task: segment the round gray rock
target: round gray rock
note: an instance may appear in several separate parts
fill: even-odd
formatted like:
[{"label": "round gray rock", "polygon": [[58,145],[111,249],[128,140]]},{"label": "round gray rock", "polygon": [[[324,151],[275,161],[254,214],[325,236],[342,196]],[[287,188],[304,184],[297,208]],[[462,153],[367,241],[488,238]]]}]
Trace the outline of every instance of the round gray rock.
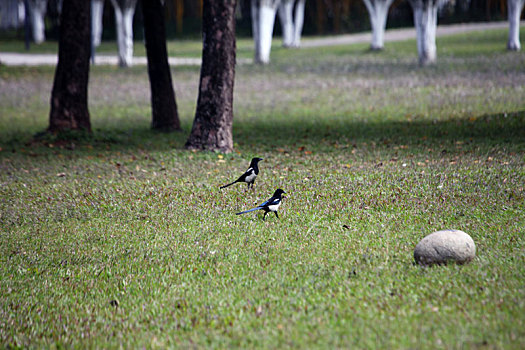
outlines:
[{"label": "round gray rock", "polygon": [[422,265],[445,264],[448,262],[455,262],[461,264],[471,261],[475,256],[475,244],[471,236],[464,232],[459,230],[443,230],[432,233],[421,240],[416,246],[414,252],[414,258],[416,262]]}]

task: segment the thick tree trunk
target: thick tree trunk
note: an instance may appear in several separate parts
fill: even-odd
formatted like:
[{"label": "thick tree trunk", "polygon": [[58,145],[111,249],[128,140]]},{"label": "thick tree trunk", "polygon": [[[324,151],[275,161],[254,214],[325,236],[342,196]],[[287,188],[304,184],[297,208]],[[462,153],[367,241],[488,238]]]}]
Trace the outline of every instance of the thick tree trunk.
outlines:
[{"label": "thick tree trunk", "polygon": [[252,26],[258,26],[254,31],[255,55],[255,63],[268,64],[270,61],[270,55],[275,19],[280,0],[252,0],[251,7],[252,5]]},{"label": "thick tree trunk", "polygon": [[133,17],[137,0],[111,0],[114,7],[117,33],[117,41],[119,61],[119,66],[124,67],[128,67],[132,65],[133,49]]},{"label": "thick tree trunk", "polygon": [[44,18],[46,11],[47,4],[47,0],[29,0],[29,12],[30,17],[33,36],[33,39],[36,44],[39,44],[45,41],[45,31]]},{"label": "thick tree trunk", "polygon": [[218,151],[227,153],[233,150],[232,130],[233,116],[233,92],[235,69],[235,14],[236,0],[203,0],[203,46],[199,93],[195,118],[190,136],[186,144],[186,148],[191,149]]},{"label": "thick tree trunk", "polygon": [[418,54],[419,58],[419,64],[423,66],[436,62],[436,40],[437,16],[438,0],[409,0],[413,10],[415,28],[416,28]]},{"label": "thick tree trunk", "polygon": [[386,26],[386,22],[389,8],[393,0],[363,0],[366,6],[369,13],[372,31],[372,35],[371,50],[382,50],[384,47],[384,35]]},{"label": "thick tree trunk", "polygon": [[172,82],[166,46],[166,36],[164,18],[164,8],[160,0],[142,0],[142,5],[144,24],[145,42],[148,61],[148,69],[151,91],[152,119],[152,128],[163,131],[167,131],[180,130],[180,125]]},{"label": "thick tree trunk", "polygon": [[97,47],[101,44],[102,28],[102,18],[103,14],[104,0],[91,0],[92,4],[91,6],[92,11],[91,15],[92,21],[91,19],[92,41],[93,47]]},{"label": "thick tree trunk", "polygon": [[47,131],[58,132],[69,130],[82,130],[91,131],[87,99],[89,71],[90,45],[90,2],[85,0],[66,0],[63,5],[60,22],[59,55],[55,75],[51,98],[50,124]]},{"label": "thick tree trunk", "polygon": [[525,1],[523,0],[507,0],[508,13],[509,27],[508,41],[507,45],[507,49],[511,51],[519,51],[521,47],[519,37],[521,12],[523,8]]}]

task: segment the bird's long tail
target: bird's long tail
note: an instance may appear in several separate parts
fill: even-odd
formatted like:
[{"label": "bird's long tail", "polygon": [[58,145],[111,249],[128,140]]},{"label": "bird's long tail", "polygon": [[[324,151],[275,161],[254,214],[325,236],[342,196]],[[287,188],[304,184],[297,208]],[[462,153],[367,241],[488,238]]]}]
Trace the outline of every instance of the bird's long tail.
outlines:
[{"label": "bird's long tail", "polygon": [[220,187],[220,189],[223,189],[228,187],[238,182],[239,181],[235,181],[233,182],[228,184]]},{"label": "bird's long tail", "polygon": [[239,215],[250,212],[262,209],[261,207],[258,207],[254,208],[244,211],[237,213],[235,214],[238,215]]}]

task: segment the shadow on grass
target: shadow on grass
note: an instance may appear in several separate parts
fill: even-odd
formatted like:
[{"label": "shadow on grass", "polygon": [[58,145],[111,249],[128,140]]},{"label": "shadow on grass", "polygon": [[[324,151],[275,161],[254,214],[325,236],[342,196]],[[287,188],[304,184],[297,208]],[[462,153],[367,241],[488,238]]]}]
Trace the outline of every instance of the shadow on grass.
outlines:
[{"label": "shadow on grass", "polygon": [[[525,151],[525,111],[507,114],[484,115],[476,118],[464,119],[456,119],[432,122],[427,120],[374,122],[354,121],[348,118],[306,119],[299,120],[261,118],[250,121],[237,122],[234,126],[234,135],[235,149],[243,151],[271,152],[277,149],[286,150],[304,146],[319,152],[330,152],[334,143],[347,144],[374,143],[379,147],[403,146],[412,147],[424,146],[434,147],[461,142],[468,144],[472,147],[491,147],[505,144],[508,151]],[[144,151],[164,151],[183,150],[191,125],[183,125],[183,132],[162,133],[147,129],[135,128],[109,129],[95,130],[92,136],[78,139],[47,139],[37,141],[28,135],[23,141],[0,142],[0,158],[8,158],[14,154],[35,156],[65,152],[73,152],[79,156],[106,153],[130,153]]]}]

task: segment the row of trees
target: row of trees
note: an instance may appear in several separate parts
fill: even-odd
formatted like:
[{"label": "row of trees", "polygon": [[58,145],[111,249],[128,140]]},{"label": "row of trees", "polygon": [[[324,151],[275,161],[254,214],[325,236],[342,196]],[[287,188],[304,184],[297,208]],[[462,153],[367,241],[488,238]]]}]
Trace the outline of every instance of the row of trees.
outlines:
[{"label": "row of trees", "polygon": [[[255,49],[254,54],[255,63],[269,64],[272,38],[277,14],[280,20],[283,38],[283,47],[299,47],[305,16],[305,8],[306,0],[247,0],[250,4],[251,23]],[[435,39],[436,31],[438,10],[452,0],[408,0],[413,12],[413,19],[417,35],[417,47],[420,63],[424,65],[433,62],[436,58],[436,48]],[[133,18],[137,0],[110,0],[114,9],[117,37],[119,65],[124,67],[132,65],[133,49]],[[384,46],[384,36],[389,10],[395,0],[362,0],[368,10],[372,31],[371,50],[381,50]],[[506,0],[509,25],[509,32],[507,46],[509,50],[520,50],[519,31],[519,21],[525,0]],[[44,40],[43,21],[47,0],[25,0],[33,25],[33,35],[36,43]],[[102,20],[104,5],[104,0],[91,0],[92,24],[92,44],[94,48],[100,44],[102,31]],[[349,7],[349,0],[316,0],[331,3],[331,8],[337,8],[333,3],[341,2],[341,8]],[[175,5],[179,7],[184,6],[184,0],[176,0]],[[468,5],[473,0],[454,0],[458,2]],[[184,12],[179,8],[176,12],[178,16]],[[202,11],[203,5],[199,2],[198,7]],[[61,6],[61,2],[57,0],[58,10]]]},{"label": "row of trees", "polygon": [[[193,126],[186,145],[190,149],[203,149],[232,152],[233,90],[235,70],[235,16],[236,0],[203,0],[203,48],[198,100]],[[96,11],[95,3],[100,0],[69,0],[64,2],[61,17],[59,48],[59,58],[52,92],[49,131],[54,133],[66,130],[83,130],[91,132],[87,98],[87,91],[91,50],[91,13]],[[140,0],[143,10],[145,41],[148,63],[148,70],[151,90],[152,128],[163,131],[181,130],[167,56],[163,0]],[[290,47],[298,44],[298,34],[302,19],[299,13],[306,0],[252,0],[253,27],[256,49],[256,61],[263,63],[268,63],[274,22],[278,10],[282,11],[282,17],[286,17],[290,25],[284,40]],[[437,8],[441,0],[409,0],[414,10],[414,20],[417,32],[417,45],[421,64],[425,64],[435,60],[435,36],[437,21]],[[380,30],[384,31],[384,25],[390,0],[366,0]],[[123,12],[138,0],[111,0],[115,6],[122,6]],[[377,37],[372,43],[372,48],[379,49],[384,45]],[[508,0],[513,4],[521,11],[523,0]],[[509,49],[519,49],[519,42],[511,48],[509,39]]]},{"label": "row of trees", "polygon": [[[194,123],[186,145],[187,149],[205,149],[226,152],[232,151],[233,89],[235,70],[235,8],[236,0],[204,0],[203,15],[203,50],[198,100]],[[51,106],[48,132],[55,133],[72,130],[91,132],[91,128],[87,97],[90,62],[90,2],[83,0],[64,0],[60,18],[59,52],[51,98]],[[151,90],[152,128],[162,131],[172,131],[181,130],[167,56],[163,4],[162,0],[141,0],[144,17],[145,42],[148,60],[148,71]]]},{"label": "row of trees", "polygon": [[[304,16],[304,0],[251,0],[252,8],[252,16],[253,34],[255,45],[255,61],[259,63],[268,63],[271,46],[271,41],[276,11],[279,10],[283,32],[283,46],[290,46],[290,38],[293,32],[297,37],[292,38],[298,47]],[[408,0],[412,9],[417,38],[417,48],[420,65],[424,65],[434,62],[436,58],[436,34],[438,15],[438,9],[446,4],[450,0]],[[363,0],[369,14],[372,31],[371,50],[381,50],[384,46],[384,36],[389,9],[394,0]],[[509,31],[507,49],[515,51],[520,50],[519,31],[520,19],[525,0],[507,0]],[[295,19],[291,14],[295,5]]]}]

